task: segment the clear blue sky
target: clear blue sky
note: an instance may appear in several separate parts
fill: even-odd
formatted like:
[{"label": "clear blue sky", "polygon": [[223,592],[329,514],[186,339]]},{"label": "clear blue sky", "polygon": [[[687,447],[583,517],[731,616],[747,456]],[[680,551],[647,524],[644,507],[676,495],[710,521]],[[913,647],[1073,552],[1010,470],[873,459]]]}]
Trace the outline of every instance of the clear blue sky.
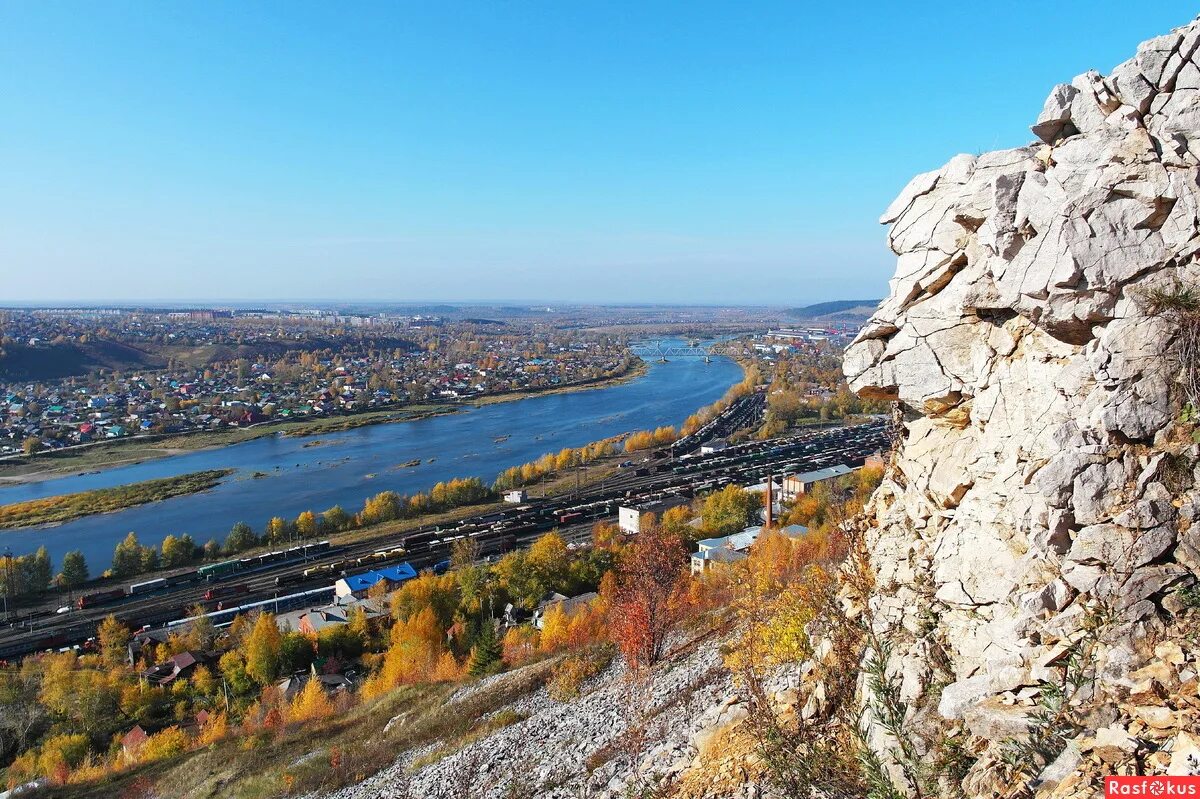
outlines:
[{"label": "clear blue sky", "polygon": [[1050,87],[1091,67],[1106,71],[1134,53],[1137,42],[1189,21],[1200,8],[1160,1],[743,3],[490,0],[476,3],[138,2],[7,2],[0,9],[0,300],[210,299],[518,299],[790,304],[882,296],[893,266],[877,216],[913,173],[938,167],[954,154],[1021,145]]}]

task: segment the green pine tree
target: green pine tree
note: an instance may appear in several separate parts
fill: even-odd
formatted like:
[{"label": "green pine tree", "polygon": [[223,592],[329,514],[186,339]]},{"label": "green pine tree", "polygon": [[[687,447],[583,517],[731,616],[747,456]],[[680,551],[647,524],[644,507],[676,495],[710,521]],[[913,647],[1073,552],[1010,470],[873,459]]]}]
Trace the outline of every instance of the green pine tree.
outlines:
[{"label": "green pine tree", "polygon": [[475,677],[487,676],[498,672],[502,666],[502,645],[496,634],[494,622],[490,619],[486,619],[483,624],[472,651],[469,674]]}]

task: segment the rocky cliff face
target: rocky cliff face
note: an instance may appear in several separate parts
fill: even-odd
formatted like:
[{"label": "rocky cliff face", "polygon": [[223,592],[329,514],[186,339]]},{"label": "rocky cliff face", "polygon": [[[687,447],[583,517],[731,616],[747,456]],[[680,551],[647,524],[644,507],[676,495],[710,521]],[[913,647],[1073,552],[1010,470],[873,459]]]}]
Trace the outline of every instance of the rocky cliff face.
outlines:
[{"label": "rocky cliff face", "polygon": [[[846,355],[845,371],[855,391],[897,400],[903,413],[902,439],[892,472],[874,499],[875,527],[868,540],[875,580],[872,623],[893,644],[890,656],[919,746],[931,748],[939,736],[966,735],[973,762],[966,780],[968,796],[989,794],[1015,741],[1048,723],[1046,691],[1064,683],[1079,712],[1063,725],[1060,761],[1033,782],[1044,792],[1082,790],[1089,756],[1110,773],[1132,761],[1151,771],[1200,768],[1187,728],[1197,728],[1196,650],[1185,626],[1200,560],[1200,498],[1194,488],[1197,454],[1188,425],[1179,421],[1191,367],[1179,358],[1198,309],[1188,289],[1200,284],[1200,21],[1140,45],[1136,56],[1104,76],[1091,71],[1053,89],[1032,129],[1040,141],[1025,147],[953,159],[939,170],[916,176],[883,215],[898,262],[890,293]],[[876,729],[875,747],[886,753],[888,737]]]}]

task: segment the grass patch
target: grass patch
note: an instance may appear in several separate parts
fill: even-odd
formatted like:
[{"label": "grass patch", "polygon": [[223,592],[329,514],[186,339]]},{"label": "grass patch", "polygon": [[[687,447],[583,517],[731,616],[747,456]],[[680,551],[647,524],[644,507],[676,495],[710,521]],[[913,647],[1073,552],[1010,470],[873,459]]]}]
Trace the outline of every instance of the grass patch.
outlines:
[{"label": "grass patch", "polygon": [[215,469],[113,487],[9,504],[0,506],[0,529],[7,529],[63,522],[90,515],[115,511],[165,499],[191,494],[210,489],[235,470],[229,469]]},{"label": "grass patch", "polygon": [[615,649],[610,646],[597,646],[576,654],[568,655],[556,665],[547,686],[550,697],[559,702],[569,702],[579,697],[584,683],[603,672],[611,663],[615,655]]},{"label": "grass patch", "polygon": [[1179,378],[1184,394],[1183,407],[1192,409],[1193,415],[1200,406],[1200,287],[1175,281],[1172,285],[1148,288],[1141,293],[1142,303],[1148,315],[1167,318],[1177,326],[1177,338],[1173,348],[1180,374]]},{"label": "grass patch", "polygon": [[524,718],[506,706],[546,684],[552,663],[544,662],[493,679],[485,686],[474,688],[460,698],[452,698],[459,684],[423,684],[406,686],[330,719],[244,735],[235,732],[230,738],[211,747],[148,766],[93,785],[58,788],[55,796],[69,795],[91,799],[118,797],[138,784],[150,787],[157,796],[185,796],[191,799],[262,799],[329,791],[358,783],[393,765],[402,754],[433,745],[444,756]]}]

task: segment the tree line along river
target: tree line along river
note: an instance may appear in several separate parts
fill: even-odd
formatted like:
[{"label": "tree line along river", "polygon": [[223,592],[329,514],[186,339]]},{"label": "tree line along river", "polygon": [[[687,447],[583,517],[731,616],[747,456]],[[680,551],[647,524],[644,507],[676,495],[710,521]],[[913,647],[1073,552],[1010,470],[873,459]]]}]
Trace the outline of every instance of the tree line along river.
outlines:
[{"label": "tree line along river", "polygon": [[[158,544],[167,534],[190,534],[199,543],[224,537],[236,522],[246,521],[259,533],[273,515],[292,519],[304,510],[321,511],[338,504],[351,513],[360,509],[365,498],[388,489],[409,495],[454,477],[479,476],[489,483],[504,469],[566,447],[575,447],[630,431],[679,424],[691,413],[719,398],[742,377],[739,365],[724,356],[707,363],[699,358],[679,358],[666,363],[650,363],[647,374],[627,383],[594,389],[532,397],[464,409],[460,413],[407,422],[380,424],[310,437],[269,436],[238,444],[159,459],[103,471],[0,488],[0,505],[216,468],[231,468],[237,471],[212,490],[50,526],[0,531],[0,550],[8,548],[18,556],[45,544],[57,568],[65,551],[81,549],[94,575],[108,567],[115,545],[132,530],[143,544]],[[419,459],[420,466],[401,466]]]}]

